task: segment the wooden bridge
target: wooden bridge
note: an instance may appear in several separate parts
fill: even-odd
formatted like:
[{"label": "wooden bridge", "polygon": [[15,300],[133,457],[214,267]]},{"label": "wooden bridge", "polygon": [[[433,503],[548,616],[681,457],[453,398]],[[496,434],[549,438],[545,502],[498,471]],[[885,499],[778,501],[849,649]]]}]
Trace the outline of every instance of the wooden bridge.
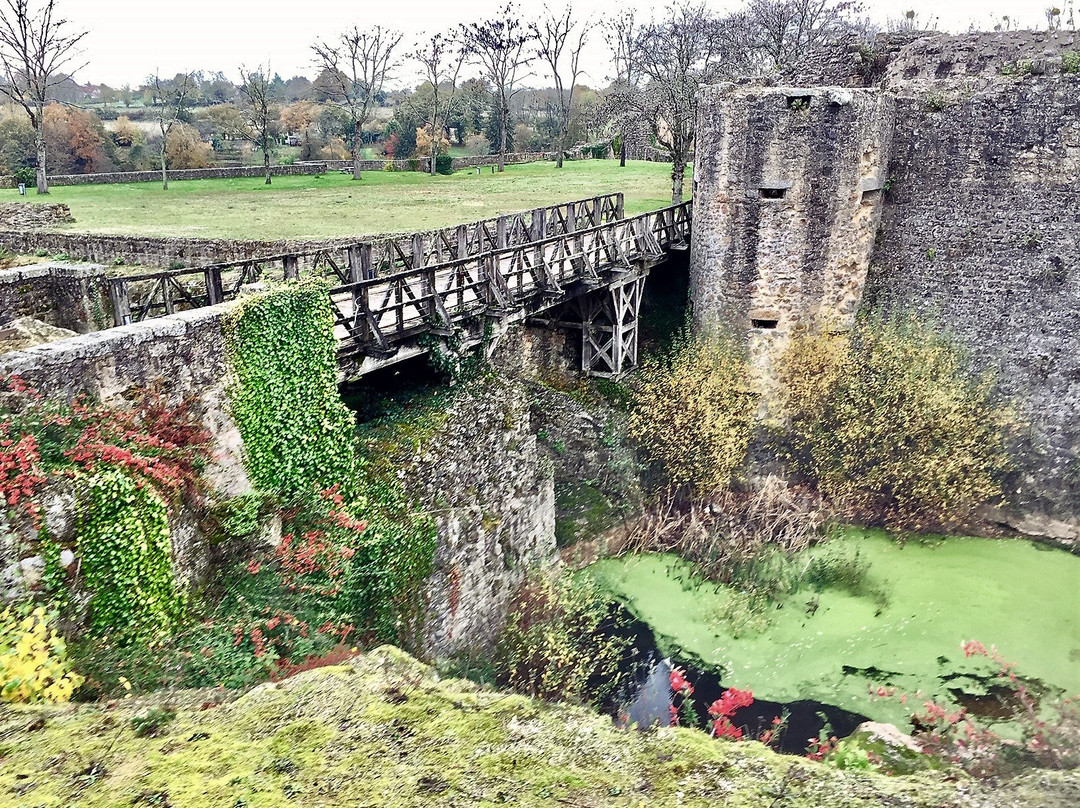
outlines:
[{"label": "wooden bridge", "polygon": [[621,193],[572,202],[434,231],[280,255],[109,279],[110,294],[116,325],[234,299],[245,285],[267,279],[292,279],[304,274],[323,275],[339,282],[330,292],[335,310],[340,362],[345,378],[353,377],[431,348],[441,339],[463,346],[481,342],[493,322],[502,327],[531,317],[552,326],[574,329],[582,334],[582,370],[593,375],[619,376],[637,364],[637,324],[645,275],[672,250],[686,249],[691,233],[691,207],[689,202],[625,218]]}]

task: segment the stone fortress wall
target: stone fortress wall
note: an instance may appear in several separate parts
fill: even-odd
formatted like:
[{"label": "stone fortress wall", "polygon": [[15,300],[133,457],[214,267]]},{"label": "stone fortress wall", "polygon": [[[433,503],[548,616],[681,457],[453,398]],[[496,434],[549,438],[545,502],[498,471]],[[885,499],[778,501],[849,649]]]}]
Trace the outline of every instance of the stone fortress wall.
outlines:
[{"label": "stone fortress wall", "polygon": [[[721,319],[746,331],[752,344],[774,349],[756,352],[764,370],[790,330],[813,320],[844,324],[855,311],[916,312],[968,346],[977,368],[995,370],[1002,393],[1016,401],[1029,425],[1023,468],[1011,485],[1012,511],[995,516],[1026,532],[1073,540],[1080,537],[1080,179],[1080,78],[1070,60],[1080,48],[1080,37],[1071,33],[1008,32],[1000,34],[934,35],[905,42],[885,37],[870,47],[841,42],[812,65],[785,78],[791,86],[729,85],[707,89],[701,99],[695,177],[695,231],[691,254],[692,298],[697,323]],[[791,184],[778,199],[768,185]],[[798,97],[810,97],[808,108],[787,102]]]}]

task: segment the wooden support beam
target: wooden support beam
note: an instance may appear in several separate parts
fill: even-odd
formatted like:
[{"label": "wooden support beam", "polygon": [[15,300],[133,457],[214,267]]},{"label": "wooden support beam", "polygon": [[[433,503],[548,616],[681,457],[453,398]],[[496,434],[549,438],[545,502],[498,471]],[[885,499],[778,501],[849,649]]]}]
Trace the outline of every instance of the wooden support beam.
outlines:
[{"label": "wooden support beam", "polygon": [[299,260],[297,255],[287,255],[282,258],[284,275],[284,280],[296,280],[299,276]]}]

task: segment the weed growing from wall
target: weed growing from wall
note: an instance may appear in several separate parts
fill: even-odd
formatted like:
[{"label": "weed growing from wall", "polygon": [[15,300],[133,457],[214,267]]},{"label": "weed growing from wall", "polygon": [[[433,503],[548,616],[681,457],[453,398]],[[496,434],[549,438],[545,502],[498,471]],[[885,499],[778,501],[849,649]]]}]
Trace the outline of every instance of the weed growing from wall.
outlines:
[{"label": "weed growing from wall", "polygon": [[641,367],[627,432],[643,453],[662,473],[672,488],[699,495],[708,495],[726,488],[742,467],[755,426],[754,412],[756,401],[750,389],[748,365],[733,341],[718,333],[695,338],[684,338],[668,356]]},{"label": "weed growing from wall", "polygon": [[994,403],[992,377],[971,375],[968,355],[948,338],[912,319],[892,321],[869,320],[859,323],[851,334],[796,335],[779,366],[786,397],[785,409],[788,425],[786,453],[797,470],[815,481],[821,493],[848,515],[865,521],[908,528],[927,528],[962,523],[976,506],[1001,497],[1000,477],[1008,465],[1006,441],[1014,421],[1011,411]]},{"label": "weed growing from wall", "polygon": [[231,364],[237,380],[229,390],[232,411],[244,442],[247,468],[255,488],[276,494],[285,502],[337,485],[350,494],[356,485],[356,451],[353,436],[353,417],[338,396],[333,319],[326,285],[316,280],[283,286],[268,293],[246,299],[228,319],[225,330]]}]

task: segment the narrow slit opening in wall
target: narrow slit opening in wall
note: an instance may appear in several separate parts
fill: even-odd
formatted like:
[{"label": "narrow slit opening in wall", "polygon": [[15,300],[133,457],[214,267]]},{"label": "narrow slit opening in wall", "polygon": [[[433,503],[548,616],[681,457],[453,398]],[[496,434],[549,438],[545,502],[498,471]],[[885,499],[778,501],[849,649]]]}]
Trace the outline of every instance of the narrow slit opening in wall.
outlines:
[{"label": "narrow slit opening in wall", "polygon": [[784,198],[787,189],[783,188],[759,188],[760,198],[775,200]]},{"label": "narrow slit opening in wall", "polygon": [[752,328],[759,329],[772,330],[776,328],[778,324],[778,320],[774,319],[762,319],[752,318],[751,322]]},{"label": "narrow slit opening in wall", "polygon": [[870,189],[862,191],[861,203],[865,205],[871,205],[876,203],[881,196],[881,189]]},{"label": "narrow slit opening in wall", "polygon": [[797,111],[807,109],[810,105],[812,97],[811,95],[790,95],[786,97],[786,102],[789,109]]}]

